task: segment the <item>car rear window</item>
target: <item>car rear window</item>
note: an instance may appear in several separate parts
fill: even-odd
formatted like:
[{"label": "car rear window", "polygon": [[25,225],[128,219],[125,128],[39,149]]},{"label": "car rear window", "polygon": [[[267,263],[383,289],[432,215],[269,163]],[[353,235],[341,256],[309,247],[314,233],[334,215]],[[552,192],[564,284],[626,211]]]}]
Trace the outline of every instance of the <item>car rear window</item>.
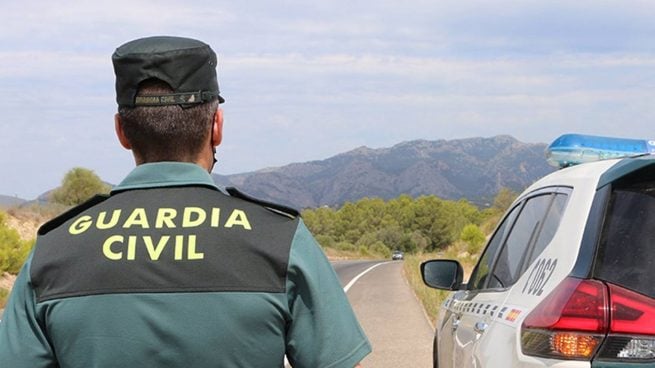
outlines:
[{"label": "car rear window", "polygon": [[655,168],[649,167],[636,173],[614,185],[607,211],[594,273],[595,277],[633,290],[651,297],[655,297],[655,232]]}]

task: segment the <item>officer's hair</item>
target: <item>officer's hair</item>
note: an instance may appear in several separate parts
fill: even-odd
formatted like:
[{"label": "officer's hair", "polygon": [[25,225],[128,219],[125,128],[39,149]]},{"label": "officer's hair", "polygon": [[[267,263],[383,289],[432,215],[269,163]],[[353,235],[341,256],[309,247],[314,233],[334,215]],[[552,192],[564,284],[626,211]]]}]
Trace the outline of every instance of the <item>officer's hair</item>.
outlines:
[{"label": "officer's hair", "polygon": [[[177,105],[155,106],[120,107],[118,111],[121,118],[122,129],[131,145],[133,151],[143,163],[152,162],[171,161],[194,162],[203,148],[204,143],[210,133],[210,129],[218,104],[218,100],[186,108]],[[139,87],[138,95],[152,95],[173,93],[172,89],[167,83],[154,79],[143,82]]]}]

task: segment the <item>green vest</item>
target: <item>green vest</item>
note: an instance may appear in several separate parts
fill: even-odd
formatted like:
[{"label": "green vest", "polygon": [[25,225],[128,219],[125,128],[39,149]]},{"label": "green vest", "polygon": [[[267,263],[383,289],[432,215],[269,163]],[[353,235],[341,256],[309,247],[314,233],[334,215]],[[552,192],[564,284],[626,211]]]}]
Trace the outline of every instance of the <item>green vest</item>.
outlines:
[{"label": "green vest", "polygon": [[10,367],[281,367],[285,354],[294,367],[352,367],[370,352],[370,346],[356,319],[331,266],[298,215],[282,207],[241,196],[226,195],[216,188],[208,174],[195,164],[159,163],[138,166],[108,197],[98,197],[41,227],[35,249],[20,274],[0,326],[0,362],[10,362]]}]

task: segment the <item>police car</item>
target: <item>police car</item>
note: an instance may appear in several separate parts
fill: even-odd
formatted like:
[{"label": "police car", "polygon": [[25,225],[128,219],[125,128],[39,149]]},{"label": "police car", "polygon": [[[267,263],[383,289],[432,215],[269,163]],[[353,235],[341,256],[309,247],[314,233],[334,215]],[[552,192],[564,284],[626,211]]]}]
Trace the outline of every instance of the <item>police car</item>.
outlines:
[{"label": "police car", "polygon": [[455,260],[430,260],[421,265],[423,280],[428,286],[451,291],[438,313],[434,343],[434,367],[444,368],[491,367],[655,367],[655,154],[655,142],[574,135],[564,135],[548,147],[549,161],[564,167],[534,183],[517,198],[501,220],[466,283],[463,283],[463,267]]}]

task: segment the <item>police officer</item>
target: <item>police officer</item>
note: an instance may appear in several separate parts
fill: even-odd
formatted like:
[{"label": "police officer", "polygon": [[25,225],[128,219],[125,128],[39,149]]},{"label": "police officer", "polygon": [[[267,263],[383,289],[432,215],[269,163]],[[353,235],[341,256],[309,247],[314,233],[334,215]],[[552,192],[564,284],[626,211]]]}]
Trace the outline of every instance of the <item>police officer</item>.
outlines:
[{"label": "police officer", "polygon": [[0,366],[5,367],[282,367],[285,354],[293,367],[354,367],[370,352],[370,345],[356,319],[331,266],[295,210],[248,197],[231,188],[226,195],[217,188],[209,174],[213,168],[215,147],[221,143],[223,118],[216,72],[217,58],[210,46],[197,40],[175,37],[150,37],[127,42],[113,53],[119,111],[114,120],[119,143],[133,152],[137,167],[107,196],[98,196],[45,224],[39,230],[35,248],[19,274],[0,326]]}]

